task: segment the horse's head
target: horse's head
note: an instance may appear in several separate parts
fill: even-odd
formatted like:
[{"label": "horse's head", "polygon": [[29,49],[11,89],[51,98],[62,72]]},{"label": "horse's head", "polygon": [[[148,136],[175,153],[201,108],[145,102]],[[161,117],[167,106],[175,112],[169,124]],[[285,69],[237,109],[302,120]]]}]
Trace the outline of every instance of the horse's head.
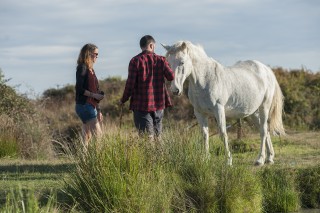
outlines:
[{"label": "horse's head", "polygon": [[173,71],[174,71],[175,77],[171,84],[171,91],[176,95],[181,95],[183,90],[183,85],[188,76],[191,74],[192,68],[192,61],[188,54],[188,50],[187,43],[185,42],[181,42],[181,41],[171,46],[167,45],[162,45],[167,51],[166,56],[169,63]]}]

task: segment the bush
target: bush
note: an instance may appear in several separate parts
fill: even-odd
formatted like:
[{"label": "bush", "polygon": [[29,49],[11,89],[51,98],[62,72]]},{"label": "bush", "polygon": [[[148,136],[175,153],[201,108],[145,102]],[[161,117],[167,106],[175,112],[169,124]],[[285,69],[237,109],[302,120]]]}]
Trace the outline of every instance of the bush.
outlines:
[{"label": "bush", "polygon": [[301,195],[301,198],[302,206],[306,208],[319,208],[320,206],[320,165],[314,167],[308,168],[299,169],[298,172],[297,177],[297,181]]},{"label": "bush", "polygon": [[1,133],[0,136],[0,158],[5,157],[17,157],[19,152],[18,145],[16,140],[12,135],[8,135],[4,133]]},{"label": "bush", "polygon": [[132,138],[126,139],[116,136],[103,138],[99,145],[92,142],[86,153],[80,148],[76,157],[77,168],[66,181],[66,191],[78,206],[80,210],[87,212],[167,212],[170,206],[170,202],[171,198],[174,193],[170,178],[162,169],[160,165],[154,164],[146,159],[143,153],[144,149],[139,146]]},{"label": "bush", "polygon": [[50,136],[42,116],[39,112],[38,105],[34,102],[26,98],[25,96],[17,94],[14,89],[6,85],[7,80],[5,80],[0,70],[0,138],[2,139],[2,143],[6,142],[6,144],[10,147],[9,153],[2,153],[3,156],[12,155],[12,150],[16,144],[18,148],[18,155],[22,157],[31,158],[45,158],[53,156],[53,153],[51,147],[51,141]]},{"label": "bush", "polygon": [[295,172],[293,171],[271,167],[270,168],[266,167],[261,173],[261,182],[263,194],[263,209],[267,212],[295,212],[299,210],[300,206],[299,192],[298,192],[295,180]]},{"label": "bush", "polygon": [[20,188],[16,188],[18,189],[11,189],[9,193],[7,193],[6,197],[6,201],[2,208],[0,208],[1,213],[2,212],[11,212],[20,213],[28,212],[32,213],[51,212],[58,212],[58,209],[56,200],[56,196],[52,194],[49,197],[46,204],[43,206],[40,204],[35,192],[33,189],[28,190],[24,190]]},{"label": "bush", "polygon": [[318,98],[320,95],[320,73],[314,73],[307,71],[303,69],[299,70],[294,70],[288,71],[281,68],[275,68],[274,71],[281,88],[284,95],[284,109],[285,113],[284,120],[285,124],[291,127],[298,129],[304,129],[315,130],[320,128],[320,111],[318,106],[320,105],[320,99]]},{"label": "bush", "polygon": [[153,143],[146,139],[138,138],[134,135],[118,129],[106,135],[100,140],[92,142],[87,151],[83,152],[80,145],[77,153],[74,157],[76,164],[76,170],[71,172],[69,177],[65,179],[65,191],[74,202],[73,206],[78,206],[79,211],[92,212],[256,212],[262,210],[262,196],[259,178],[248,168],[242,166],[228,167],[222,157],[212,155],[211,158],[206,158],[202,150],[196,141],[201,138],[200,134],[193,134],[191,138],[186,134],[174,134],[174,128],[170,128],[164,134],[161,142]]},{"label": "bush", "polygon": [[259,177],[250,169],[243,166],[231,167],[222,166],[219,170],[218,175],[218,181],[216,189],[218,204],[219,212],[229,213],[248,212],[254,213],[257,212],[262,212],[262,201],[263,197],[261,189],[261,185]]}]

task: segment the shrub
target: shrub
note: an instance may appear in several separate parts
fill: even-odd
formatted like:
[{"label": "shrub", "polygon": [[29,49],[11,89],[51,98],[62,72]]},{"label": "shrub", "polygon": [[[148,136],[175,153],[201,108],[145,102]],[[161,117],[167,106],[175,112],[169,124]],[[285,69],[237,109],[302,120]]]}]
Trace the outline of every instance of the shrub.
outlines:
[{"label": "shrub", "polygon": [[285,113],[284,120],[285,124],[291,127],[298,129],[319,129],[320,119],[319,107],[320,101],[319,97],[320,95],[320,73],[314,73],[307,71],[303,69],[299,70],[293,70],[289,71],[281,68],[275,68],[274,71],[281,88],[284,95],[284,109]]},{"label": "shrub", "polygon": [[143,153],[146,150],[140,146],[133,138],[125,138],[115,135],[111,137],[107,136],[94,144],[93,140],[86,153],[82,151],[80,146],[76,158],[77,166],[76,171],[71,173],[69,178],[65,180],[66,182],[66,192],[74,201],[81,210],[88,212],[167,212],[170,206],[170,199],[174,193],[172,181],[168,174],[162,170],[161,166],[153,163],[153,161],[149,161]]},{"label": "shrub", "polygon": [[5,133],[1,133],[0,136],[0,158],[5,157],[17,157],[19,152],[18,145],[16,139],[11,135],[9,135]]},{"label": "shrub", "polygon": [[73,156],[76,163],[76,170],[71,172],[69,177],[65,178],[65,191],[74,202],[73,206],[78,206],[79,211],[92,212],[256,212],[262,210],[262,196],[259,178],[248,168],[242,166],[230,167],[226,166],[223,157],[213,155],[209,158],[205,157],[200,144],[195,142],[201,137],[199,133],[191,134],[174,134],[176,128],[168,128],[165,132],[161,141],[154,143],[145,138],[137,138],[134,134],[126,133],[126,129],[116,130],[105,134],[101,140],[93,141],[85,153],[79,145],[77,154]]},{"label": "shrub", "polygon": [[6,196],[6,201],[2,208],[0,208],[1,213],[2,212],[13,212],[18,213],[23,212],[21,213],[28,212],[32,213],[49,212],[58,212],[58,209],[56,200],[56,196],[53,194],[49,195],[49,197],[46,204],[42,206],[39,202],[39,200],[36,195],[35,191],[32,189],[26,190],[20,189],[22,188],[18,188],[16,189],[11,189],[9,193]]},{"label": "shrub", "polygon": [[230,213],[247,212],[262,212],[262,200],[261,185],[259,177],[249,168],[244,167],[239,165],[234,167],[228,167],[223,165],[218,168],[217,176],[218,180],[216,191],[218,203],[218,212]]},{"label": "shrub", "polygon": [[298,170],[297,179],[297,181],[301,195],[301,202],[303,207],[308,208],[319,208],[320,206],[320,165],[317,166],[308,168],[302,168]]},{"label": "shrub", "polygon": [[299,210],[300,206],[299,191],[298,193],[297,187],[295,183],[295,175],[294,171],[282,168],[266,167],[268,168],[263,169],[261,173],[261,181],[263,196],[263,207],[264,211],[269,212],[295,212]]},{"label": "shrub", "polygon": [[[2,143],[10,141],[10,147],[14,149],[15,143],[18,147],[18,156],[29,158],[46,157],[51,157],[53,154],[51,147],[51,141],[43,117],[39,112],[38,106],[35,102],[28,99],[25,96],[17,94],[14,89],[6,85],[7,80],[4,80],[0,70],[0,135],[1,140],[2,138]],[[13,153],[2,153],[6,156]],[[6,150],[10,152],[12,151]]]}]

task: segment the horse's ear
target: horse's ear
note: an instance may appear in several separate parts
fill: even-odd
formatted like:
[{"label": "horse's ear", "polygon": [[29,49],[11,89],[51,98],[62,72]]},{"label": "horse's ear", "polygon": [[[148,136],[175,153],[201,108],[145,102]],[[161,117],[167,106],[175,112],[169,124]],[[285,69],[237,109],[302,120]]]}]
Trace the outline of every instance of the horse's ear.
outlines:
[{"label": "horse's ear", "polygon": [[187,45],[184,41],[180,47],[181,50],[183,50],[187,48]]},{"label": "horse's ear", "polygon": [[161,43],[162,46],[169,52],[171,48],[171,46],[167,45]]}]

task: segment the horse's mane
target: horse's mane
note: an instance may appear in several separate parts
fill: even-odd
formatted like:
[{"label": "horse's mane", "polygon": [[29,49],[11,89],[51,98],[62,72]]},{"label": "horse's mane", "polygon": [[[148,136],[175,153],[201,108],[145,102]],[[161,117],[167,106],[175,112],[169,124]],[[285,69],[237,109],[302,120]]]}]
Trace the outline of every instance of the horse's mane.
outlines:
[{"label": "horse's mane", "polygon": [[192,60],[192,61],[207,60],[209,59],[215,63],[219,63],[217,61],[207,55],[202,46],[198,44],[197,45],[193,44],[189,41],[178,41],[178,42],[172,45],[169,51],[167,51],[166,56],[167,57],[172,54],[175,54],[180,51],[184,49],[183,47],[183,43],[184,43],[189,55]]},{"label": "horse's mane", "polygon": [[172,54],[174,54],[184,49],[185,48],[182,48],[184,42],[185,44],[189,55],[192,59],[201,58],[208,58],[208,57],[203,48],[201,45],[195,45],[193,44],[189,41],[178,41],[178,42],[171,46],[170,50],[168,52],[167,50],[166,57],[167,57]]},{"label": "horse's mane", "polygon": [[[208,69],[215,75],[215,76],[212,81],[217,81],[219,77],[217,73],[217,69],[222,70],[223,70],[223,66],[221,65],[211,57],[208,57],[202,46],[198,44],[196,45],[193,44],[189,41],[178,41],[178,42],[171,46],[169,50],[168,52],[167,50],[166,57],[170,55],[174,55],[178,53],[179,51],[183,51],[186,50],[190,58],[194,63],[194,64],[198,64],[196,70],[197,72],[201,70],[202,71],[207,69],[209,68],[204,68],[203,66],[207,64],[211,65],[212,67]],[[203,63],[198,63],[196,62],[201,62]]]}]

